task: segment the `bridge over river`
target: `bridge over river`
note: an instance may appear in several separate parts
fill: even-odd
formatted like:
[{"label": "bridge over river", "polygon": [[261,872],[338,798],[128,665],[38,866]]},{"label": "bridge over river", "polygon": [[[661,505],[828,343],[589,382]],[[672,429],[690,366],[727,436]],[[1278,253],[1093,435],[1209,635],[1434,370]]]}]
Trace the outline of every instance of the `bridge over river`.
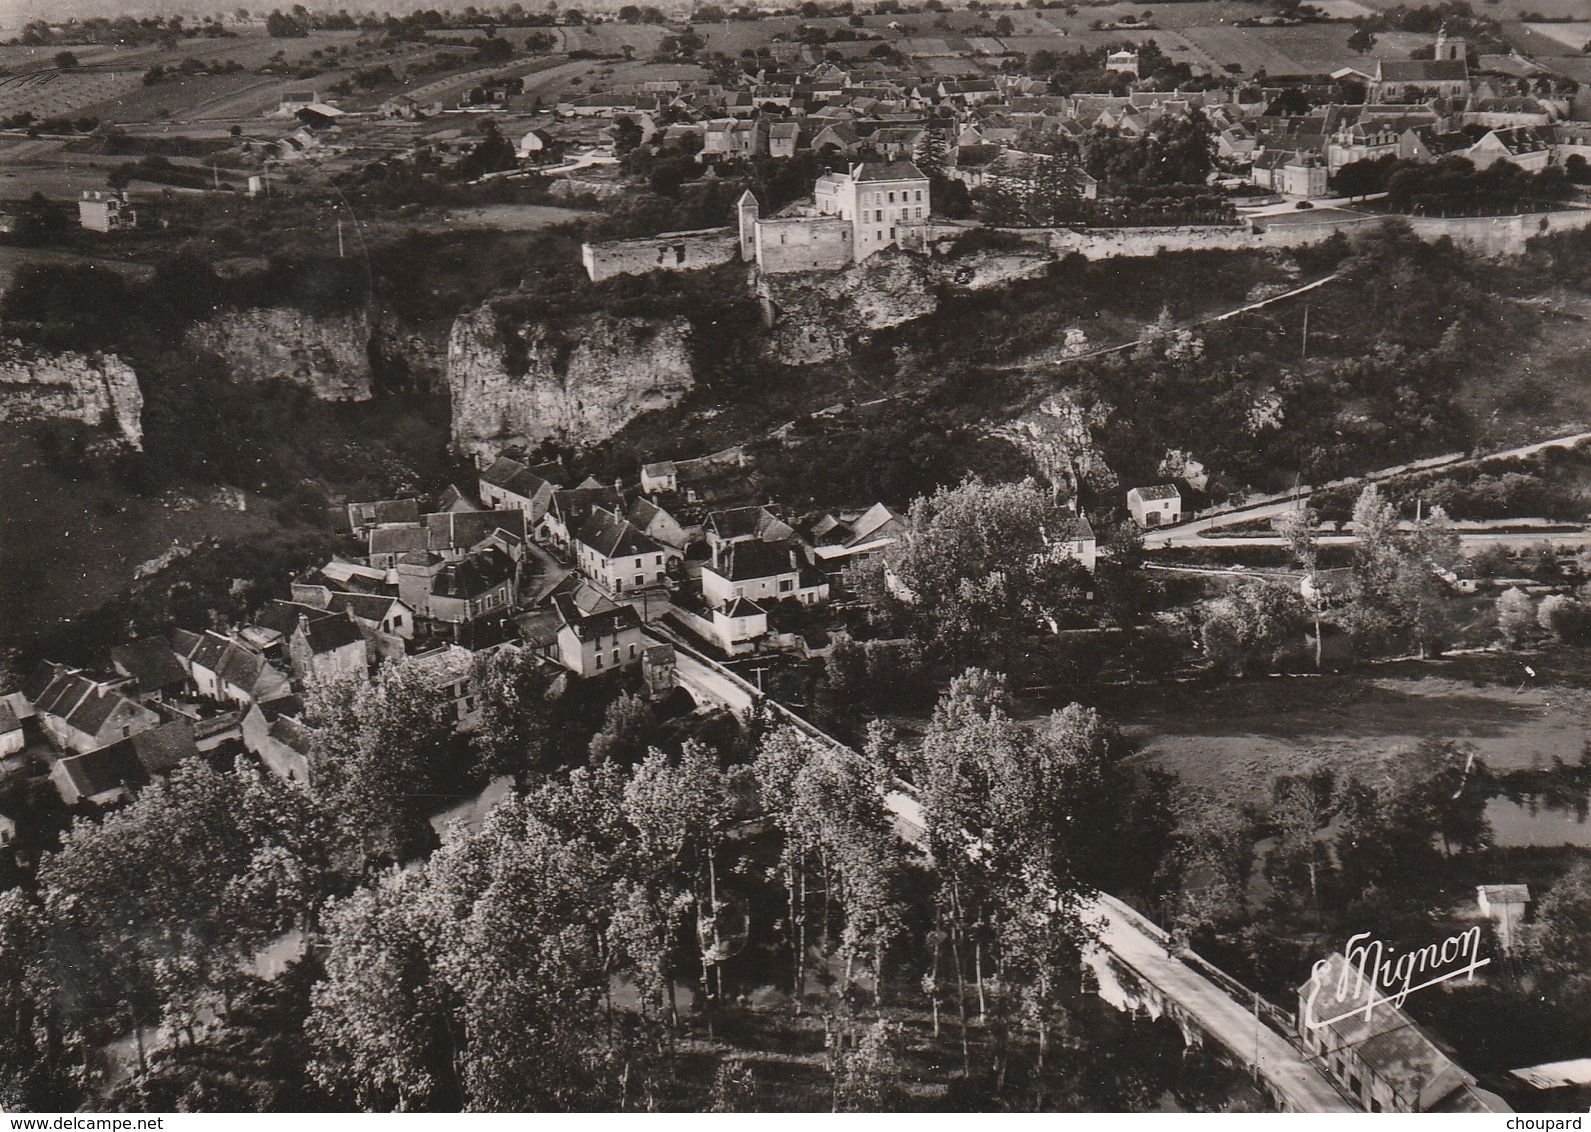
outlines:
[{"label": "bridge over river", "polygon": [[[1096,977],[1102,998],[1123,1010],[1141,1010],[1176,1021],[1191,1044],[1209,1039],[1222,1048],[1233,1063],[1252,1070],[1284,1111],[1335,1113],[1359,1111],[1291,1040],[1294,1019],[1194,953],[1175,948],[1165,930],[1112,895],[1098,893],[1084,904],[1083,919],[1095,929],[1096,943],[1086,960]],[[676,679],[700,704],[713,703],[743,714],[759,704],[803,732],[814,742],[848,758],[861,759],[860,754],[762,693],[753,685],[674,634],[653,625],[653,631],[676,646]],[[884,796],[901,838],[922,848],[925,840],[921,809],[910,784],[898,781]]]}]

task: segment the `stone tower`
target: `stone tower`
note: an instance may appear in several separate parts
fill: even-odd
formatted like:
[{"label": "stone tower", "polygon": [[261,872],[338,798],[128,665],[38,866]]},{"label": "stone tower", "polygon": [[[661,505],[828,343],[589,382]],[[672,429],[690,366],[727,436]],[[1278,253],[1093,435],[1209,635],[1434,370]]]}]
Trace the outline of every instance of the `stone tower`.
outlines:
[{"label": "stone tower", "polygon": [[740,252],[743,261],[750,262],[755,259],[755,226],[759,216],[760,207],[757,199],[750,190],[745,190],[736,203]]},{"label": "stone tower", "polygon": [[1465,60],[1467,56],[1466,43],[1463,37],[1449,37],[1445,22],[1439,30],[1435,43],[1433,58],[1438,61],[1445,60]]}]

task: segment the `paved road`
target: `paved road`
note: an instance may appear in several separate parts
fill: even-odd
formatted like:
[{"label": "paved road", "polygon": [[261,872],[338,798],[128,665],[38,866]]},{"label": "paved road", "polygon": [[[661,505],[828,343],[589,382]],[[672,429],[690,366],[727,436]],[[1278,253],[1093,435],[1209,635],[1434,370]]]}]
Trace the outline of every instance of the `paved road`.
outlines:
[{"label": "paved road", "polygon": [[1267,1026],[1257,1023],[1254,1013],[1193,967],[1168,955],[1162,943],[1144,926],[1149,923],[1111,896],[1103,895],[1085,904],[1084,919],[1097,926],[1100,944],[1199,1024],[1201,1028],[1239,1058],[1243,1064],[1256,1067],[1291,1112],[1338,1113],[1358,1111],[1292,1045]]},{"label": "paved road", "polygon": [[[1499,459],[1525,458],[1553,448],[1571,448],[1591,439],[1591,432],[1578,432],[1500,451],[1471,455],[1454,453],[1398,465],[1316,487],[1303,485],[1250,506],[1241,506],[1144,533],[1145,549],[1158,549],[1174,546],[1249,546],[1284,545],[1285,539],[1267,536],[1248,538],[1222,537],[1208,533],[1227,526],[1276,519],[1297,510],[1316,490],[1347,488],[1393,479],[1409,474],[1442,469],[1455,469]],[[1553,534],[1496,534],[1460,531],[1460,536],[1468,546],[1529,546],[1548,540],[1559,546],[1591,546],[1591,535],[1581,532],[1561,532]],[[1351,535],[1327,535],[1318,539],[1324,544],[1355,541]]]},{"label": "paved road", "polygon": [[[676,681],[700,701],[710,700],[738,712],[749,712],[753,705],[753,696],[743,687],[727,676],[697,659],[676,645]],[[660,636],[655,625],[648,644],[675,643],[666,636]]]}]

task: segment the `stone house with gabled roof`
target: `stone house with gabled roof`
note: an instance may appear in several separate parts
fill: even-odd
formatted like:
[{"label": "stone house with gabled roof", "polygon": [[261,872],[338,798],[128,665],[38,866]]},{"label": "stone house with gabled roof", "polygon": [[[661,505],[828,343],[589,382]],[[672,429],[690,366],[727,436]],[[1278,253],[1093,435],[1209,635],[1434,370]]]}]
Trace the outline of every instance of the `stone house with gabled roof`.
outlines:
[{"label": "stone house with gabled roof", "polygon": [[172,633],[172,648],[178,662],[184,669],[201,695],[213,700],[233,703],[245,708],[254,703],[267,701],[291,693],[288,676],[268,662],[258,653],[229,638],[208,630],[201,634],[179,629]]},{"label": "stone house with gabled roof", "polygon": [[1299,989],[1298,1036],[1314,1063],[1366,1112],[1512,1113],[1504,1099],[1479,1087],[1474,1077],[1451,1060],[1402,1009],[1380,998],[1371,968],[1361,974],[1341,953],[1333,953]]},{"label": "stone house with gabled roof", "polygon": [[479,476],[479,493],[482,504],[490,509],[517,509],[525,512],[529,524],[533,526],[541,521],[555,491],[567,484],[568,474],[559,463],[551,463],[530,467],[512,457],[500,456]]},{"label": "stone house with gabled roof", "polygon": [[104,806],[123,802],[155,779],[164,777],[183,761],[198,755],[192,723],[184,719],[177,719],[137,733],[94,750],[64,757],[51,764],[50,778],[64,804],[71,806],[83,802]]},{"label": "stone house with gabled roof", "polygon": [[24,728],[11,704],[4,699],[0,699],[0,760],[22,752],[26,744]]},{"label": "stone house with gabled roof", "polygon": [[430,552],[407,555],[397,566],[400,599],[414,610],[417,618],[457,626],[495,614],[508,614],[515,602],[516,567],[511,558],[495,546],[489,546],[452,560]]},{"label": "stone house with gabled roof", "polygon": [[131,641],[110,650],[110,658],[114,668],[118,674],[133,681],[139,698],[146,701],[152,699],[159,700],[182,689],[187,683],[188,677],[172,652],[169,642],[162,638],[155,636]]},{"label": "stone house with gabled roof", "polygon": [[777,543],[748,540],[728,545],[703,569],[701,579],[703,600],[714,610],[732,606],[737,599],[747,599],[755,602],[793,600],[809,605],[828,600],[830,587],[827,576],[807,563],[799,544],[792,540]]},{"label": "stone house with gabled roof", "polygon": [[766,506],[747,506],[713,511],[706,516],[703,527],[708,546],[715,557],[730,545],[746,541],[783,542],[796,537],[795,529]]},{"label": "stone house with gabled roof", "polygon": [[317,617],[301,611],[286,641],[294,676],[302,684],[325,684],[347,677],[363,678],[368,675],[370,660],[366,636],[348,613],[328,613]]},{"label": "stone house with gabled roof", "polygon": [[64,751],[83,753],[101,748],[157,726],[160,721],[156,713],[124,694],[120,687],[92,679],[78,670],[52,665],[52,677],[32,700],[35,715],[53,745]]},{"label": "stone house with gabled roof", "polygon": [[303,705],[295,698],[286,698],[268,703],[252,705],[242,719],[241,732],[244,746],[278,777],[307,787],[312,783],[314,739],[317,732],[303,721]]},{"label": "stone house with gabled roof", "polygon": [[589,677],[639,664],[646,644],[639,617],[633,606],[608,603],[606,608],[582,610],[571,593],[558,593],[552,597],[552,607],[558,618],[556,653],[559,663],[578,676]]},{"label": "stone house with gabled roof", "polygon": [[1163,484],[1147,487],[1132,488],[1127,494],[1127,502],[1129,513],[1137,525],[1144,528],[1159,527],[1175,523],[1180,519],[1182,502],[1180,490],[1173,484]]},{"label": "stone house with gabled roof", "polygon": [[593,507],[573,539],[575,563],[581,573],[616,594],[640,590],[664,584],[670,559],[683,559],[683,551],[660,543],[625,518],[603,507]]}]

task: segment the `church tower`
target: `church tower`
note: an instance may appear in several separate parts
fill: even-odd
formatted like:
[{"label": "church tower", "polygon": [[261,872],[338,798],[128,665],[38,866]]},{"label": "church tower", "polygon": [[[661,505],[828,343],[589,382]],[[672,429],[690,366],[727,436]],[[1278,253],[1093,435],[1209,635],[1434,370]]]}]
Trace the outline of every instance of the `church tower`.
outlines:
[{"label": "church tower", "polygon": [[1466,43],[1463,37],[1450,37],[1444,22],[1439,31],[1435,42],[1433,58],[1438,61],[1449,60],[1464,61],[1467,57]]}]

